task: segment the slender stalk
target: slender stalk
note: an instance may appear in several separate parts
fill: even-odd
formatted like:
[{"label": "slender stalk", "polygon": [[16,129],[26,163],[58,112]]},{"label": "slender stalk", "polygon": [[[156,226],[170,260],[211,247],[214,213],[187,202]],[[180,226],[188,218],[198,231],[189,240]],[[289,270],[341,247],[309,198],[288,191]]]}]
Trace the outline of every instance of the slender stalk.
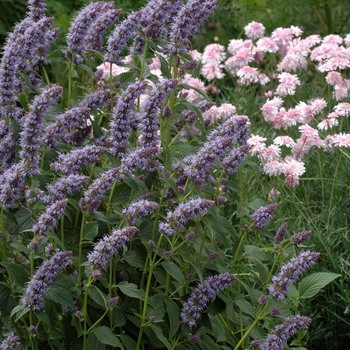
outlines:
[{"label": "slender stalk", "polygon": [[87,316],[88,314],[87,309],[88,291],[89,288],[93,281],[92,275],[91,277],[90,275],[88,282],[85,287],[84,295],[83,312],[84,319],[83,324],[83,350],[86,350],[87,348],[87,344],[86,340],[88,332],[87,331]]},{"label": "slender stalk", "polygon": [[81,222],[80,232],[79,247],[78,274],[78,279],[77,286],[80,287],[82,278],[82,255],[83,239],[83,235],[84,225],[86,217],[86,213],[83,213],[83,216]]}]

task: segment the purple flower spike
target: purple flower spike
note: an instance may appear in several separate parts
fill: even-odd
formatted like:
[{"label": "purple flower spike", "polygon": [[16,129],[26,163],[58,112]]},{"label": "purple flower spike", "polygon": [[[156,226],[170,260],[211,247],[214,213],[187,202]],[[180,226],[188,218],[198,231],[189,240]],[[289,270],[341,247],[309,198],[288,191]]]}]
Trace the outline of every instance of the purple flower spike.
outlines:
[{"label": "purple flower spike", "polygon": [[251,217],[256,227],[261,228],[265,226],[271,219],[276,209],[277,206],[278,205],[274,203],[260,208],[251,215]]},{"label": "purple flower spike", "polygon": [[108,39],[107,48],[108,53],[105,56],[105,61],[108,62],[118,64],[123,60],[120,56],[128,41],[136,35],[137,31],[141,18],[142,11],[132,12],[120,25],[118,25]]},{"label": "purple flower spike", "polygon": [[116,106],[113,111],[112,120],[110,124],[111,135],[110,139],[111,147],[109,151],[114,155],[118,155],[120,153],[125,153],[125,148],[129,143],[128,139],[130,135],[131,129],[131,122],[132,108],[136,99],[143,93],[147,86],[147,81],[138,81],[138,80],[134,83],[129,85],[120,98]]},{"label": "purple flower spike", "polygon": [[37,21],[45,16],[47,10],[46,1],[44,0],[28,0],[28,4],[29,16],[33,21]]},{"label": "purple flower spike", "polygon": [[287,222],[283,224],[282,224],[280,228],[277,230],[274,241],[277,246],[279,244],[285,239],[288,228],[288,224]]},{"label": "purple flower spike", "polygon": [[215,203],[214,201],[202,198],[196,198],[188,201],[184,203],[179,204],[179,206],[172,212],[168,212],[167,219],[172,226],[180,229],[184,229],[184,224],[194,218],[203,214]]},{"label": "purple flower spike", "polygon": [[299,277],[299,275],[303,273],[320,259],[320,253],[316,252],[307,251],[301,253],[298,257],[291,259],[286,265],[282,266],[281,270],[278,276],[274,276],[272,279],[273,284],[269,285],[268,289],[270,294],[278,300],[284,300],[284,295],[283,293],[288,291],[289,285],[295,282]]},{"label": "purple flower spike", "polygon": [[229,273],[224,273],[214,276],[212,276],[206,279],[203,284],[199,284],[195,289],[190,295],[188,299],[183,303],[183,310],[180,315],[183,323],[185,323],[191,327],[196,326],[196,321],[200,318],[203,311],[214,297],[219,291],[224,289],[231,285],[235,281],[235,276]]},{"label": "purple flower spike", "polygon": [[83,107],[88,108],[92,110],[95,110],[101,107],[109,107],[111,98],[111,90],[105,87],[92,92],[85,98],[79,103],[79,107]]},{"label": "purple flower spike", "polygon": [[140,123],[139,124],[140,133],[139,146],[144,147],[154,147],[159,146],[160,142],[158,132],[159,134],[159,122],[158,117],[160,113],[160,108],[163,104],[168,95],[171,93],[178,83],[176,79],[164,79],[153,88],[150,94],[142,104],[139,119]]},{"label": "purple flower spike", "polygon": [[26,290],[25,295],[22,299],[22,304],[29,307],[35,311],[40,311],[44,306],[44,302],[43,300],[48,287],[69,264],[72,253],[71,251],[67,251],[63,252],[58,251],[48,260],[44,261],[42,265],[36,270],[32,278],[28,284]]},{"label": "purple flower spike", "polygon": [[22,163],[18,163],[13,165],[2,174],[0,178],[0,204],[7,208],[11,207],[18,198],[20,194],[20,190],[21,190],[24,184],[24,178],[25,174],[24,167]]},{"label": "purple flower spike", "polygon": [[293,335],[297,334],[298,330],[307,329],[311,322],[311,319],[308,317],[297,315],[293,316],[295,317],[290,317],[285,319],[283,323],[276,326],[271,333],[267,336],[265,340],[260,346],[260,350],[284,350],[284,345],[289,339]]},{"label": "purple flower spike", "polygon": [[62,200],[54,202],[50,207],[49,206],[46,210],[39,218],[37,224],[34,225],[32,229],[34,233],[35,234],[42,235],[46,235],[49,230],[57,226],[57,222],[60,220],[63,215],[63,214],[68,202],[68,199],[64,199]]},{"label": "purple flower spike", "polygon": [[244,145],[240,147],[232,150],[229,155],[225,158],[223,160],[221,164],[223,169],[228,173],[230,174],[235,172],[239,166],[239,165],[243,163],[247,156],[249,150],[249,146],[248,145]]},{"label": "purple flower spike", "polygon": [[298,245],[302,244],[307,241],[310,237],[312,233],[312,230],[307,230],[309,231],[304,231],[294,234],[291,238],[292,243],[296,245]]},{"label": "purple flower spike", "polygon": [[144,200],[140,200],[131,204],[126,208],[122,210],[122,215],[130,224],[134,224],[138,218],[140,218],[148,215],[157,209],[159,205],[155,202]]},{"label": "purple flower spike", "polygon": [[188,51],[190,44],[190,40],[194,40],[199,29],[202,24],[209,16],[214,10],[216,5],[216,0],[189,0],[186,5],[181,8],[177,16],[173,20],[171,26],[170,34],[170,38],[172,42],[168,47],[168,51],[178,53],[185,53]]},{"label": "purple flower spike", "polygon": [[19,342],[20,338],[19,337],[14,335],[14,333],[11,333],[1,342],[0,347],[1,350],[14,350],[22,344]]},{"label": "purple flower spike", "polygon": [[88,254],[88,262],[92,265],[94,270],[99,270],[103,268],[107,268],[109,265],[111,256],[112,256],[136,235],[139,233],[138,228],[131,226],[118,230],[113,230],[112,234],[105,237],[98,241],[93,250],[93,251]]},{"label": "purple flower spike", "polygon": [[160,222],[158,228],[160,233],[164,234],[169,237],[173,235],[174,231],[172,227],[167,223],[163,222]]}]

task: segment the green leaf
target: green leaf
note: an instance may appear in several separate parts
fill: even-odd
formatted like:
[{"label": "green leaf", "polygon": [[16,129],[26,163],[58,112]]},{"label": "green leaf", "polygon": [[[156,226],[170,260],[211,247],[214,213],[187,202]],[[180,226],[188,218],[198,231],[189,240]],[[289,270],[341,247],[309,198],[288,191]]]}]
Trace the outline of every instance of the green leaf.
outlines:
[{"label": "green leaf", "polygon": [[134,298],[138,298],[139,299],[144,300],[145,296],[145,292],[142,290],[138,289],[136,284],[125,282],[127,281],[123,281],[118,284],[118,288],[122,291],[121,292],[127,296]]},{"label": "green leaf", "polygon": [[83,64],[79,64],[79,65],[78,67],[82,69],[92,75],[95,73],[87,66]]},{"label": "green leaf", "polygon": [[173,348],[170,345],[170,344],[167,339],[164,335],[162,329],[157,325],[153,323],[152,323],[151,327],[154,332],[159,340],[165,345],[167,349],[171,350]]},{"label": "green leaf", "polygon": [[259,198],[257,198],[255,199],[247,205],[253,210],[256,210],[267,205],[266,201],[263,200]]},{"label": "green leaf", "polygon": [[161,72],[163,77],[170,79],[172,76],[168,66],[168,63],[162,55],[158,54],[156,54],[156,55],[160,61],[161,65]]},{"label": "green leaf", "polygon": [[90,333],[87,338],[87,350],[105,350],[106,346],[100,342],[94,333]]},{"label": "green leaf", "polygon": [[169,319],[169,339],[173,337],[176,333],[179,327],[180,323],[180,316],[179,318],[180,313],[178,305],[173,301],[170,299],[165,299],[164,301],[166,306],[167,312]]},{"label": "green leaf", "polygon": [[105,296],[101,291],[100,289],[93,285],[92,284],[89,288],[88,293],[92,300],[94,300],[97,304],[101,306],[105,309],[107,308],[107,301]]},{"label": "green leaf", "polygon": [[97,222],[93,221],[92,222],[88,222],[84,225],[83,232],[83,240],[86,241],[93,241],[96,236],[97,236],[98,232],[98,227]]},{"label": "green leaf", "polygon": [[137,346],[137,344],[129,335],[125,334],[121,334],[120,337],[121,340],[123,345],[124,345],[127,350],[135,350]]},{"label": "green leaf", "polygon": [[11,312],[10,316],[11,318],[16,315],[15,319],[15,323],[16,322],[23,316],[30,311],[30,308],[26,306],[22,305],[17,305],[19,306],[14,307]]},{"label": "green leaf", "polygon": [[255,319],[256,315],[256,312],[252,305],[246,300],[241,296],[237,296],[234,300],[234,302],[239,308],[242,312],[250,316]]},{"label": "green leaf", "polygon": [[16,214],[15,216],[18,224],[17,230],[19,231],[17,232],[22,232],[33,227],[36,221],[34,218],[32,211],[24,207],[22,207]]},{"label": "green leaf", "polygon": [[237,218],[240,218],[244,216],[249,214],[249,209],[246,208],[241,206],[240,204],[236,202],[237,208]]},{"label": "green leaf", "polygon": [[163,261],[161,264],[167,272],[168,273],[177,281],[181,284],[185,284],[185,278],[182,272],[178,266],[174,263],[169,261]]},{"label": "green leaf", "polygon": [[14,300],[11,294],[11,290],[9,287],[2,285],[0,285],[0,308],[1,314],[2,316],[6,316],[10,314],[12,309],[14,305]]},{"label": "green leaf", "polygon": [[312,297],[317,294],[320,290],[335,279],[342,276],[339,274],[329,273],[325,272],[322,272],[318,273],[314,273],[302,279],[300,283],[299,284],[299,298],[302,299],[307,299]]},{"label": "green leaf", "polygon": [[49,286],[46,293],[46,297],[55,302],[64,305],[66,305],[74,309],[75,309],[75,305],[72,297],[66,289],[60,286],[52,285],[50,286]]},{"label": "green leaf", "polygon": [[108,327],[104,326],[100,326],[98,327],[97,327],[92,331],[93,333],[99,341],[103,344],[111,345],[111,346],[123,349],[123,347],[121,343],[117,337],[116,336]]},{"label": "green leaf", "polygon": [[4,262],[0,263],[10,272],[18,287],[22,289],[24,288],[26,282],[28,282],[30,278],[29,273],[25,270],[23,266],[15,263]]},{"label": "green leaf", "polygon": [[135,267],[142,268],[144,267],[144,263],[140,255],[135,251],[128,251],[124,254],[123,259],[123,260],[127,261],[130,265],[130,266]]}]

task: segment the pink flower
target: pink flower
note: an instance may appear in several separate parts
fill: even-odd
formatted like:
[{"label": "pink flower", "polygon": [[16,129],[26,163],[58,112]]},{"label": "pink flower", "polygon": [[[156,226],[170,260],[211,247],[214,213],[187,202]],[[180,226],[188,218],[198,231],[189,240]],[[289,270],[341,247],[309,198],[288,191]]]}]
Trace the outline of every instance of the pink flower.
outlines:
[{"label": "pink flower", "polygon": [[285,146],[289,148],[293,147],[295,144],[294,140],[291,137],[287,136],[278,136],[280,137],[276,137],[273,142],[277,145],[280,146],[284,145]]},{"label": "pink flower", "polygon": [[280,162],[277,160],[272,160],[263,165],[263,169],[264,173],[270,176],[278,176],[283,173],[284,169],[284,165]]},{"label": "pink flower", "polygon": [[328,73],[326,77],[326,81],[329,85],[333,86],[340,83],[342,81],[342,77],[340,73],[335,71],[332,71]]},{"label": "pink flower", "polygon": [[299,103],[296,107],[300,114],[300,117],[298,121],[299,122],[303,124],[307,124],[311,122],[312,121],[314,117],[314,113],[310,105],[309,105],[304,102],[299,102]]},{"label": "pink flower", "polygon": [[299,178],[298,176],[288,175],[286,177],[286,184],[289,186],[294,188],[295,187],[299,185]]},{"label": "pink flower", "polygon": [[[260,84],[264,86],[265,85],[269,83],[270,82],[270,78],[265,74],[262,73],[258,74],[258,79]],[[265,96],[267,97],[266,94]],[[272,97],[271,95],[270,97]]]},{"label": "pink flower", "polygon": [[347,34],[344,39],[345,46],[348,48],[350,47],[350,34]]},{"label": "pink flower", "polygon": [[258,72],[257,68],[254,68],[249,66],[245,66],[243,67],[237,71],[237,76],[241,78],[238,82],[242,85],[248,85],[251,83],[256,83],[258,80]]},{"label": "pink flower", "polygon": [[285,71],[289,72],[291,71],[295,71],[298,69],[306,69],[308,64],[307,60],[306,59],[303,55],[299,54],[292,53],[288,53],[278,65],[277,68],[278,71]]},{"label": "pink flower", "polygon": [[338,45],[342,44],[343,40],[339,35],[335,35],[331,34],[324,37],[322,41],[323,44],[331,44]]},{"label": "pink flower", "polygon": [[332,118],[328,118],[326,119],[325,119],[318,124],[317,127],[320,130],[328,130],[330,128],[339,124],[337,120],[338,119]]},{"label": "pink flower", "polygon": [[207,126],[214,123],[218,121],[218,120],[227,119],[231,117],[235,114],[236,110],[236,109],[233,105],[229,104],[223,104],[219,107],[215,106],[213,106],[208,110],[202,114],[203,119]]},{"label": "pink flower", "polygon": [[262,37],[263,37],[265,31],[265,27],[260,23],[254,21],[250,23],[244,28],[246,36],[251,39],[258,39]]},{"label": "pink flower", "polygon": [[317,130],[313,128],[306,124],[306,125],[299,126],[299,130],[302,136],[304,136],[308,138],[317,139],[319,139],[319,135]]},{"label": "pink flower", "polygon": [[237,54],[239,50],[243,49],[247,49],[252,52],[253,44],[251,40],[235,39],[231,39],[228,46],[228,52],[233,56]]},{"label": "pink flower", "polygon": [[258,144],[263,143],[266,141],[266,138],[260,137],[262,136],[252,134],[250,138],[248,139],[247,144],[250,146],[254,146]]},{"label": "pink flower", "polygon": [[[109,62],[105,62],[100,65],[96,67],[96,71],[101,70],[103,71],[103,76],[102,74],[101,80],[109,80],[110,76],[111,69],[111,65]],[[129,71],[129,68],[119,66],[113,63],[112,66],[112,76],[116,76],[122,73]]]},{"label": "pink flower", "polygon": [[205,79],[206,78],[209,82],[210,81],[214,79],[220,79],[224,78],[225,74],[222,71],[223,65],[221,65],[217,63],[207,63],[203,65],[201,69],[201,73]]},{"label": "pink flower", "polygon": [[212,63],[212,64],[219,63],[225,59],[226,55],[224,46],[219,44],[210,44],[205,47],[202,57],[202,62],[203,64]]},{"label": "pink flower", "polygon": [[290,175],[294,177],[299,177],[304,174],[305,170],[305,167],[303,162],[300,162],[294,159],[289,159],[291,160],[286,160],[284,164],[284,174],[286,175]]},{"label": "pink flower", "polygon": [[350,134],[341,133],[339,134],[335,134],[331,136],[330,136],[329,140],[331,144],[335,147],[350,147]]},{"label": "pink flower", "polygon": [[262,113],[266,121],[268,122],[272,121],[275,117],[279,109],[282,105],[283,104],[283,100],[279,97],[275,97],[271,100],[268,100],[262,107]]},{"label": "pink flower", "polygon": [[316,115],[320,113],[327,105],[327,102],[322,98],[316,98],[311,102],[310,106],[312,110],[314,115]]},{"label": "pink flower", "polygon": [[[203,82],[200,79],[192,77],[193,76],[189,74],[185,74],[185,75],[181,82],[184,84],[186,84],[198,89],[205,91],[205,86]],[[185,96],[186,96],[186,100],[192,103],[195,103],[200,101],[203,100],[203,96],[194,90],[192,89],[188,90],[184,89],[180,92]]]},{"label": "pink flower", "polygon": [[200,62],[202,58],[202,54],[196,50],[190,50],[189,53],[192,57],[192,59],[198,62]]},{"label": "pink flower", "polygon": [[264,96],[268,98],[272,98],[274,94],[273,91],[270,90],[266,92],[265,91]]},{"label": "pink flower", "polygon": [[256,45],[257,45],[257,50],[264,52],[268,52],[273,53],[277,52],[279,48],[278,47],[276,43],[271,38],[267,37],[262,37],[264,38],[259,39]]},{"label": "pink flower", "polygon": [[349,116],[350,112],[350,103],[342,102],[344,103],[340,103],[334,107],[334,110],[341,116]]},{"label": "pink flower", "polygon": [[296,75],[285,72],[284,72],[280,74],[279,73],[278,78],[280,82],[276,90],[276,94],[281,95],[279,96],[293,95],[295,94],[295,90],[297,85],[300,85],[300,81]]},{"label": "pink flower", "polygon": [[349,81],[350,80],[345,80],[335,85],[334,88],[333,96],[336,100],[337,101],[344,99],[348,96],[348,90],[350,86]]},{"label": "pink flower", "polygon": [[324,72],[333,71],[338,69],[342,70],[350,67],[350,61],[348,58],[334,57],[332,58],[331,58],[325,63],[321,65],[317,68],[320,72]]},{"label": "pink flower", "polygon": [[281,150],[278,146],[274,145],[271,145],[267,147],[260,153],[260,157],[263,162],[269,162],[275,160],[279,160],[281,152]]}]

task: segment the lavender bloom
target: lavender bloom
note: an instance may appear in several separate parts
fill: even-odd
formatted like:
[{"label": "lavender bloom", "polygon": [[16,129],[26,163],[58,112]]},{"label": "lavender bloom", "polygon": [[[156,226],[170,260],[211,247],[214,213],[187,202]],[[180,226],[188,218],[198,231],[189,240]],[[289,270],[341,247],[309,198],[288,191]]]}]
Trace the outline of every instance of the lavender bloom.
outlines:
[{"label": "lavender bloom", "polygon": [[270,315],[273,317],[277,316],[282,314],[282,312],[279,308],[275,307],[271,307],[270,311]]},{"label": "lavender bloom", "polygon": [[291,259],[286,265],[282,266],[281,270],[278,276],[274,276],[272,279],[273,284],[269,285],[268,289],[270,294],[278,300],[284,300],[284,296],[283,293],[288,291],[289,285],[295,282],[299,277],[299,275],[306,271],[310,267],[318,260],[320,259],[320,253],[308,251],[301,253],[298,257]]},{"label": "lavender bloom", "polygon": [[25,196],[28,204],[31,204],[39,200],[43,200],[44,196],[45,198],[45,193],[41,190],[38,188],[33,188],[25,191]]},{"label": "lavender bloom", "polygon": [[307,241],[310,237],[312,233],[312,230],[307,230],[309,231],[304,231],[294,234],[291,238],[291,242],[296,245],[298,245],[302,244]]},{"label": "lavender bloom", "polygon": [[107,150],[106,148],[99,146],[89,145],[79,149],[75,149],[70,152],[66,154],[60,154],[57,162],[51,164],[51,169],[56,172],[60,172],[66,174],[66,175],[71,174],[75,174],[84,166],[98,161],[100,155],[104,154]]},{"label": "lavender bloom", "polygon": [[67,45],[68,43],[67,55],[71,54],[73,50],[77,52],[77,54],[73,56],[73,61],[76,63],[81,63],[83,60],[81,56],[85,53],[86,49],[86,37],[89,30],[99,16],[105,11],[109,9],[113,9],[114,3],[112,2],[95,2],[90,4],[85,7],[80,11],[70,27],[69,32],[67,36]]},{"label": "lavender bloom", "polygon": [[172,22],[171,27],[170,34],[170,38],[173,42],[167,47],[168,51],[176,53],[186,53],[189,48],[190,44],[190,40],[195,39],[195,36],[203,22],[207,19],[212,12],[213,12],[216,5],[216,0],[189,0],[186,5],[181,8],[177,16]]},{"label": "lavender bloom", "polygon": [[144,147],[155,147],[160,145],[158,133],[159,131],[159,122],[158,117],[160,113],[160,108],[164,102],[166,98],[177,85],[177,79],[164,79],[153,88],[149,95],[143,103],[141,107],[140,115],[139,120],[140,121],[139,126],[140,131],[139,146]]},{"label": "lavender bloom", "polygon": [[208,171],[228,149],[232,143],[233,137],[219,137],[206,142],[203,146],[196,154],[188,156],[184,160],[188,165],[184,167],[184,174],[188,177],[194,179],[199,179],[208,178],[207,173]]},{"label": "lavender bloom", "polygon": [[158,226],[159,232],[169,237],[173,235],[174,231],[169,224],[164,222],[160,222]]},{"label": "lavender bloom", "polygon": [[138,80],[134,83],[129,85],[120,98],[115,108],[114,108],[112,117],[113,119],[110,124],[111,138],[110,136],[111,147],[109,151],[114,155],[125,152],[125,147],[129,144],[128,139],[130,135],[131,127],[131,110],[134,104],[135,99],[137,99],[144,91],[147,86],[147,81],[138,81]]},{"label": "lavender bloom", "polygon": [[284,343],[286,343],[291,336],[296,334],[299,329],[307,329],[311,322],[311,319],[308,317],[297,315],[293,316],[295,317],[290,317],[286,318],[282,324],[276,326],[272,332],[267,336],[265,340],[260,346],[260,350],[284,350]]},{"label": "lavender bloom", "polygon": [[81,128],[77,129],[76,128],[69,132],[65,133],[64,137],[63,137],[65,142],[70,145],[81,145],[85,139],[85,138],[90,137],[91,139],[92,135],[92,125],[88,125]]},{"label": "lavender bloom", "polygon": [[42,265],[36,270],[32,278],[28,284],[26,290],[25,295],[22,299],[22,304],[31,308],[32,310],[37,311],[41,310],[44,306],[44,302],[43,300],[48,287],[69,264],[72,253],[71,251],[60,252],[60,251],[52,256],[49,260],[44,261]]},{"label": "lavender bloom", "polygon": [[39,150],[40,144],[40,134],[47,109],[62,95],[62,88],[56,84],[45,88],[40,95],[36,96],[30,108],[30,112],[25,116],[21,133],[20,134],[20,141],[22,149],[20,153],[20,156],[23,161],[29,176],[40,174],[39,162],[40,162]]},{"label": "lavender bloom", "polygon": [[255,226],[260,228],[265,226],[271,219],[276,209],[277,205],[277,204],[274,203],[260,208],[254,212],[251,216]]},{"label": "lavender bloom", "polygon": [[28,0],[28,4],[29,16],[33,21],[37,21],[44,17],[47,10],[46,2],[43,0]]},{"label": "lavender bloom", "polygon": [[200,337],[197,336],[190,333],[188,336],[188,338],[189,342],[193,344],[197,344],[201,342],[201,341]]},{"label": "lavender bloom", "polygon": [[157,209],[159,205],[155,202],[144,200],[140,200],[138,201],[133,203],[128,206],[127,208],[123,209],[122,214],[123,218],[125,218],[130,224],[134,224],[138,218],[140,218],[148,215]]},{"label": "lavender bloom", "polygon": [[96,90],[97,91],[92,92],[85,98],[81,101],[80,102],[78,106],[81,107],[90,108],[91,110],[95,110],[101,107],[109,107],[111,99],[111,90],[108,88],[104,88]]},{"label": "lavender bloom", "polygon": [[167,217],[168,222],[174,227],[176,227],[180,229],[184,229],[184,224],[194,218],[203,214],[215,203],[214,201],[202,198],[196,198],[188,201],[184,203],[179,204],[179,206],[172,212],[168,212]]},{"label": "lavender bloom", "polygon": [[252,340],[254,341],[250,341],[252,342],[250,343],[253,349],[258,349],[261,343],[261,340]]},{"label": "lavender bloom", "polygon": [[100,239],[94,247],[93,251],[88,254],[88,262],[92,265],[94,270],[99,270],[103,268],[107,268],[109,265],[111,256],[113,255],[127,243],[132,238],[139,233],[138,228],[131,226],[119,230],[115,230],[109,235],[104,236],[104,238]]},{"label": "lavender bloom", "polygon": [[68,201],[68,199],[64,199],[59,201],[54,202],[51,206],[47,208],[45,212],[38,218],[38,222],[33,226],[32,230],[35,234],[42,235],[46,235],[48,231],[52,228],[56,227],[57,223],[61,218],[67,205]]},{"label": "lavender bloom", "polygon": [[0,178],[0,204],[7,208],[11,207],[18,198],[20,194],[20,191],[24,184],[24,178],[25,174],[24,167],[22,163],[18,163],[13,165],[8,169],[4,172]]},{"label": "lavender bloom", "polygon": [[91,213],[97,210],[100,204],[102,198],[106,191],[110,189],[116,181],[123,179],[123,174],[121,174],[120,167],[116,167],[118,168],[113,168],[103,173],[100,178],[97,179],[92,183],[84,194],[84,198],[81,198],[79,205],[82,211],[87,211]]},{"label": "lavender bloom", "polygon": [[249,146],[248,145],[244,145],[232,150],[228,156],[224,158],[221,164],[223,169],[229,174],[234,173],[239,166],[246,158],[249,150]]},{"label": "lavender bloom", "polygon": [[22,344],[19,341],[20,338],[19,337],[14,335],[14,333],[11,333],[1,342],[0,347],[1,350],[14,350]]},{"label": "lavender bloom", "polygon": [[288,223],[286,222],[277,230],[274,241],[276,245],[280,244],[285,238],[287,231],[288,227]]},{"label": "lavender bloom", "polygon": [[85,41],[87,50],[94,50],[99,51],[102,49],[103,41],[103,35],[107,29],[110,26],[117,21],[122,11],[121,9],[108,9],[106,12],[101,14],[96,20],[93,25],[89,29],[86,35]]},{"label": "lavender bloom", "polygon": [[136,31],[141,19],[141,11],[131,13],[120,25],[118,25],[108,39],[107,48],[108,53],[105,56],[105,61],[112,63],[119,64],[122,60],[120,56],[122,52],[128,41],[136,35]]},{"label": "lavender bloom", "polygon": [[89,108],[81,107],[77,107],[71,109],[60,115],[56,117],[55,122],[51,124],[46,128],[45,133],[43,137],[43,142],[50,147],[55,147],[57,144],[57,139],[60,138],[67,129],[72,127],[83,128],[85,125],[87,119],[89,118],[91,110]]},{"label": "lavender bloom", "polygon": [[224,273],[218,275],[212,276],[206,279],[203,284],[199,284],[195,289],[190,295],[187,301],[183,302],[183,310],[180,315],[183,323],[185,323],[191,327],[195,326],[197,321],[201,316],[202,311],[206,308],[209,303],[219,291],[225,289],[234,282],[235,276],[229,273]]},{"label": "lavender bloom", "polygon": [[50,196],[49,197],[49,202],[61,200],[63,198],[68,194],[72,194],[72,193],[80,190],[83,186],[87,184],[89,180],[88,176],[72,174],[67,177],[59,178],[52,186],[51,184],[47,186],[48,191]]},{"label": "lavender bloom", "polygon": [[249,134],[249,120],[247,116],[237,116],[232,117],[219,126],[209,135],[208,140],[212,140],[221,137],[227,137],[234,136],[234,142],[241,143],[246,145]]}]

